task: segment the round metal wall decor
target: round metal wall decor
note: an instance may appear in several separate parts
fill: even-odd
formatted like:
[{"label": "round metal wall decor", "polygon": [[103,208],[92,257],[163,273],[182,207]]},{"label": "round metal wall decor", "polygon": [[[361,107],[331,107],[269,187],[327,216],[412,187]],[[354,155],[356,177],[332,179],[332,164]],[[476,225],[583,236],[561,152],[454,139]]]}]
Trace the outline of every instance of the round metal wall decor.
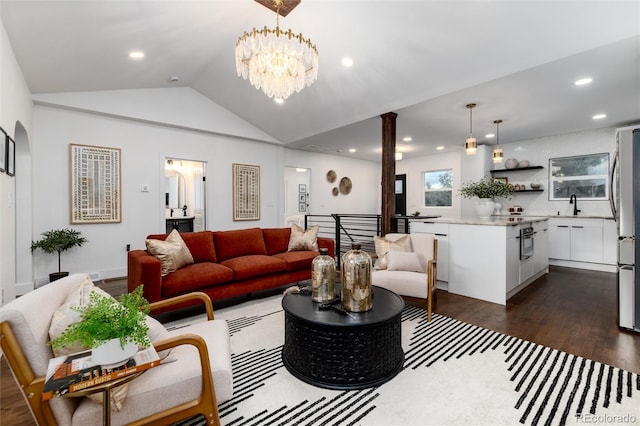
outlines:
[{"label": "round metal wall decor", "polygon": [[339,188],[341,193],[345,195],[349,194],[351,192],[352,188],[352,183],[349,177],[343,177],[340,181]]},{"label": "round metal wall decor", "polygon": [[337,173],[333,170],[329,170],[326,175],[327,180],[329,183],[333,183],[335,182],[337,177]]},{"label": "round metal wall decor", "polygon": [[339,192],[339,191],[338,187],[333,187],[332,192],[333,196],[338,196]]}]

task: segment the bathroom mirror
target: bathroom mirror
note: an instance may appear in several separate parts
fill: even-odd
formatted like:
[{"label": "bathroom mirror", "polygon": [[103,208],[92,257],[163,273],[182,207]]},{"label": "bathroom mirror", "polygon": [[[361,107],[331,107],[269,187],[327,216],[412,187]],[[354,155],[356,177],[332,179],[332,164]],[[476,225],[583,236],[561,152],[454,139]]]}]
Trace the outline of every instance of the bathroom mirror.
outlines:
[{"label": "bathroom mirror", "polygon": [[185,179],[183,175],[176,170],[170,169],[165,169],[165,207],[173,209],[182,208],[186,203],[185,197],[186,193],[185,186]]}]

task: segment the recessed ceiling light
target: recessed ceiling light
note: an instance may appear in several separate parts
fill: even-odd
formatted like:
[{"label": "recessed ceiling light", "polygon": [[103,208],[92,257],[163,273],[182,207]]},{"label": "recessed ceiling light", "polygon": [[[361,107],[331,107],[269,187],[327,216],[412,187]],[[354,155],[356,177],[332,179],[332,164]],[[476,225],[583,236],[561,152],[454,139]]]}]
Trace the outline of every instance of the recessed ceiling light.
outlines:
[{"label": "recessed ceiling light", "polygon": [[592,119],[597,120],[603,119],[606,118],[606,114],[597,114],[593,116]]},{"label": "recessed ceiling light", "polygon": [[129,57],[133,59],[139,59],[144,58],[145,55],[144,52],[140,51],[132,51],[129,53]]},{"label": "recessed ceiling light", "polygon": [[443,146],[437,146],[436,149],[439,150],[444,150],[445,147]]},{"label": "recessed ceiling light", "polygon": [[179,82],[179,77],[175,76],[173,76],[169,78],[169,81],[172,82]]},{"label": "recessed ceiling light", "polygon": [[282,104],[284,103],[284,99],[277,97],[278,98],[274,98],[274,102],[278,104]]},{"label": "recessed ceiling light", "polygon": [[342,65],[346,67],[350,67],[353,66],[353,59],[348,57],[343,57],[341,63],[342,61]]},{"label": "recessed ceiling light", "polygon": [[354,148],[350,148],[349,151],[351,153],[355,153],[356,151],[356,149]]},{"label": "recessed ceiling light", "polygon": [[487,134],[484,136],[487,138],[494,138],[495,136],[495,134],[491,133]]},{"label": "recessed ceiling light", "polygon": [[576,80],[574,84],[578,86],[583,85],[584,85],[588,84],[592,82],[592,78],[582,78],[577,80]]},{"label": "recessed ceiling light", "polygon": [[412,137],[408,136],[404,137],[403,140],[404,142],[408,142],[412,141]]}]

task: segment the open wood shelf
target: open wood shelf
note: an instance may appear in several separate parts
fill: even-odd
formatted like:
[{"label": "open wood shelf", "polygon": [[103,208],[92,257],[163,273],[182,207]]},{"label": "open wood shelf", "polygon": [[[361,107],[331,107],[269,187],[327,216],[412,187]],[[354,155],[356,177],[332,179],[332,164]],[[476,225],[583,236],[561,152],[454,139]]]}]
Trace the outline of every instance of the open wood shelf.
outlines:
[{"label": "open wood shelf", "polygon": [[511,169],[498,169],[490,170],[490,173],[500,173],[511,172],[529,170],[543,169],[545,167],[541,166],[530,166],[526,167],[519,167]]}]

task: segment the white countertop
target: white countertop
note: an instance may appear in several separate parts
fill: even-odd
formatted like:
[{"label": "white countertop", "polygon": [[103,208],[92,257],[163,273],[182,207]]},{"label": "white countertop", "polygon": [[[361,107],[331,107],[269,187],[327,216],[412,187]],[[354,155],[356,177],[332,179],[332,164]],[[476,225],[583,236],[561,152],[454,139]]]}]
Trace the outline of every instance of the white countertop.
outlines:
[{"label": "white countertop", "polygon": [[431,223],[440,223],[459,224],[474,225],[497,226],[504,226],[530,223],[547,220],[548,216],[517,216],[493,216],[488,220],[481,220],[476,217],[454,218],[436,218],[424,220],[420,222]]}]

